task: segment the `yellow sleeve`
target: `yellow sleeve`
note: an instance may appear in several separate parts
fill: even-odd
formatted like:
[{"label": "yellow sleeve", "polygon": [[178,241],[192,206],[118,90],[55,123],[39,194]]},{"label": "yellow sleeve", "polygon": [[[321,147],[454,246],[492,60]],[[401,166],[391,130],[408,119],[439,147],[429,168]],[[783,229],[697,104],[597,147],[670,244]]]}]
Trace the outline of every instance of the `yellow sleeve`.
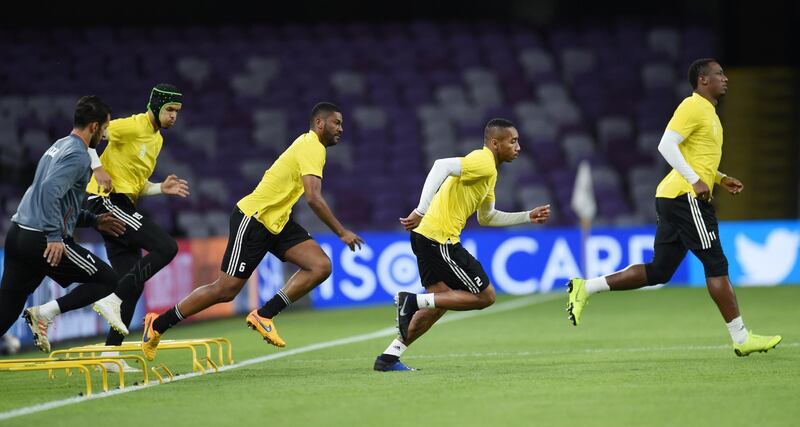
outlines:
[{"label": "yellow sleeve", "polygon": [[468,154],[467,156],[461,158],[461,175],[460,180],[463,182],[469,182],[494,174],[495,170],[495,166],[491,160],[482,154],[480,150]]},{"label": "yellow sleeve", "polygon": [[301,176],[312,175],[322,178],[323,176],[323,170],[325,162],[325,147],[320,144],[315,142],[316,143],[309,144],[310,149],[298,156],[298,162]]},{"label": "yellow sleeve", "polygon": [[492,184],[489,191],[487,195],[484,199],[485,202],[495,202],[496,198],[495,193],[495,182],[492,182]]},{"label": "yellow sleeve", "polygon": [[697,110],[689,102],[682,102],[675,111],[673,116],[669,122],[667,128],[676,132],[677,132],[686,139],[699,127],[700,123],[699,119],[701,116]]},{"label": "yellow sleeve", "polygon": [[138,125],[134,117],[128,117],[126,118],[114,119],[109,123],[108,132],[108,141],[115,144],[128,142],[129,136],[137,134]]}]

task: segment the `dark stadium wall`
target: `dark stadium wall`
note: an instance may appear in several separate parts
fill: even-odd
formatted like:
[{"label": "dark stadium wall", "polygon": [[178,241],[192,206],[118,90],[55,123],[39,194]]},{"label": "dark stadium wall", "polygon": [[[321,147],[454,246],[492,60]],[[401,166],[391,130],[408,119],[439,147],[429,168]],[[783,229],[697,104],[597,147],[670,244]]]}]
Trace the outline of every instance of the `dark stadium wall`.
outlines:
[{"label": "dark stadium wall", "polygon": [[666,2],[647,2],[624,0],[593,2],[574,0],[544,0],[538,1],[514,0],[495,2],[469,2],[448,0],[398,3],[391,8],[380,2],[358,0],[333,4],[319,0],[257,3],[240,1],[222,3],[210,0],[165,2],[159,5],[158,14],[149,8],[131,8],[123,13],[100,0],[90,0],[79,3],[59,2],[42,7],[38,2],[21,2],[16,4],[13,12],[0,15],[0,22],[5,28],[62,25],[122,24],[135,25],[179,25],[284,22],[309,20],[337,22],[358,21],[401,21],[415,19],[448,20],[457,19],[487,19],[531,22],[540,25],[556,22],[581,22],[613,19],[626,16],[647,17],[655,22],[679,19],[687,22],[707,24],[721,35],[720,57],[730,66],[760,65],[799,65],[800,58],[792,44],[798,35],[797,24],[800,20],[800,3],[787,0],[765,0],[755,3],[744,0],[711,0],[700,2],[689,0]]}]

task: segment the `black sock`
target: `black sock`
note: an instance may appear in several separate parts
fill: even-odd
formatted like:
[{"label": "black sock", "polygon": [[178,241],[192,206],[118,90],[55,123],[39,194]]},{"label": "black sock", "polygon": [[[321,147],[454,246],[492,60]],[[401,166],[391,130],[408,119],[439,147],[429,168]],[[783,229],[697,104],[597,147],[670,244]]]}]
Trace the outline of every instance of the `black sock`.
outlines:
[{"label": "black sock", "polygon": [[171,309],[159,315],[153,323],[153,329],[160,334],[164,333],[168,329],[175,325],[185,318],[183,316],[179,311],[177,305]]},{"label": "black sock", "polygon": [[266,304],[257,311],[258,315],[262,317],[271,319],[293,302],[285,295],[285,293],[280,289]]},{"label": "black sock", "polygon": [[399,356],[387,354],[385,353],[379,356],[379,358],[385,362],[389,363],[393,363],[399,360]]}]

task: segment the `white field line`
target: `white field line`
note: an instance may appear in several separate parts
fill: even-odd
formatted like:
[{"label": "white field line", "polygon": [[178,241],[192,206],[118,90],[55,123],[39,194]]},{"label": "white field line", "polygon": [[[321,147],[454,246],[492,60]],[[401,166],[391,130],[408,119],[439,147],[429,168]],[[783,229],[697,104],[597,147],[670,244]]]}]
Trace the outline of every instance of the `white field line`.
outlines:
[{"label": "white field line", "polygon": [[[356,343],[379,338],[396,335],[396,327],[389,327],[370,333],[352,336],[340,339],[312,344],[306,346],[245,360],[234,364],[219,367],[220,372],[313,351]],[[159,382],[149,382],[151,383],[137,386],[128,386],[124,389],[116,389],[87,396],[79,396],[23,407],[0,413],[0,421],[37,413],[61,407],[136,391],[158,386]],[[499,313],[564,298],[563,293],[557,294],[537,295],[516,299],[511,301],[497,304],[485,310],[479,311],[455,312],[449,313],[436,324],[441,324],[488,314]],[[183,374],[166,383],[194,378],[201,375],[198,371],[187,374]]]},{"label": "white field line", "polygon": [[[731,345],[689,345],[685,346],[651,347],[629,348],[599,348],[567,349],[548,351],[491,352],[467,352],[404,356],[403,360],[422,360],[464,358],[523,357],[580,354],[611,353],[630,353],[663,351],[661,352],[690,351],[708,351],[731,350]],[[352,357],[348,358],[302,359],[301,363],[316,363],[364,361],[365,357]],[[782,348],[800,348],[800,341],[790,343],[781,343],[777,348],[778,352]]]}]

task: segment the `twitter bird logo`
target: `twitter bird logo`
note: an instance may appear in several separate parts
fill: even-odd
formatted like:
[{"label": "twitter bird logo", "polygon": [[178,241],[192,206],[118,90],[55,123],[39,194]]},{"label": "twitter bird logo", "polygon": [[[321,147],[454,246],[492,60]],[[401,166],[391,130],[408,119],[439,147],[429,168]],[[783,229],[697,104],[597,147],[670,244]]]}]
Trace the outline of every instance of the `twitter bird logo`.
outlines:
[{"label": "twitter bird logo", "polygon": [[800,244],[800,234],[783,228],[778,228],[769,233],[764,244],[757,243],[751,240],[745,235],[740,233],[735,236],[736,258],[742,269],[743,277],[737,281],[743,284],[770,286],[782,282],[792,271],[797,260],[798,248]]}]

